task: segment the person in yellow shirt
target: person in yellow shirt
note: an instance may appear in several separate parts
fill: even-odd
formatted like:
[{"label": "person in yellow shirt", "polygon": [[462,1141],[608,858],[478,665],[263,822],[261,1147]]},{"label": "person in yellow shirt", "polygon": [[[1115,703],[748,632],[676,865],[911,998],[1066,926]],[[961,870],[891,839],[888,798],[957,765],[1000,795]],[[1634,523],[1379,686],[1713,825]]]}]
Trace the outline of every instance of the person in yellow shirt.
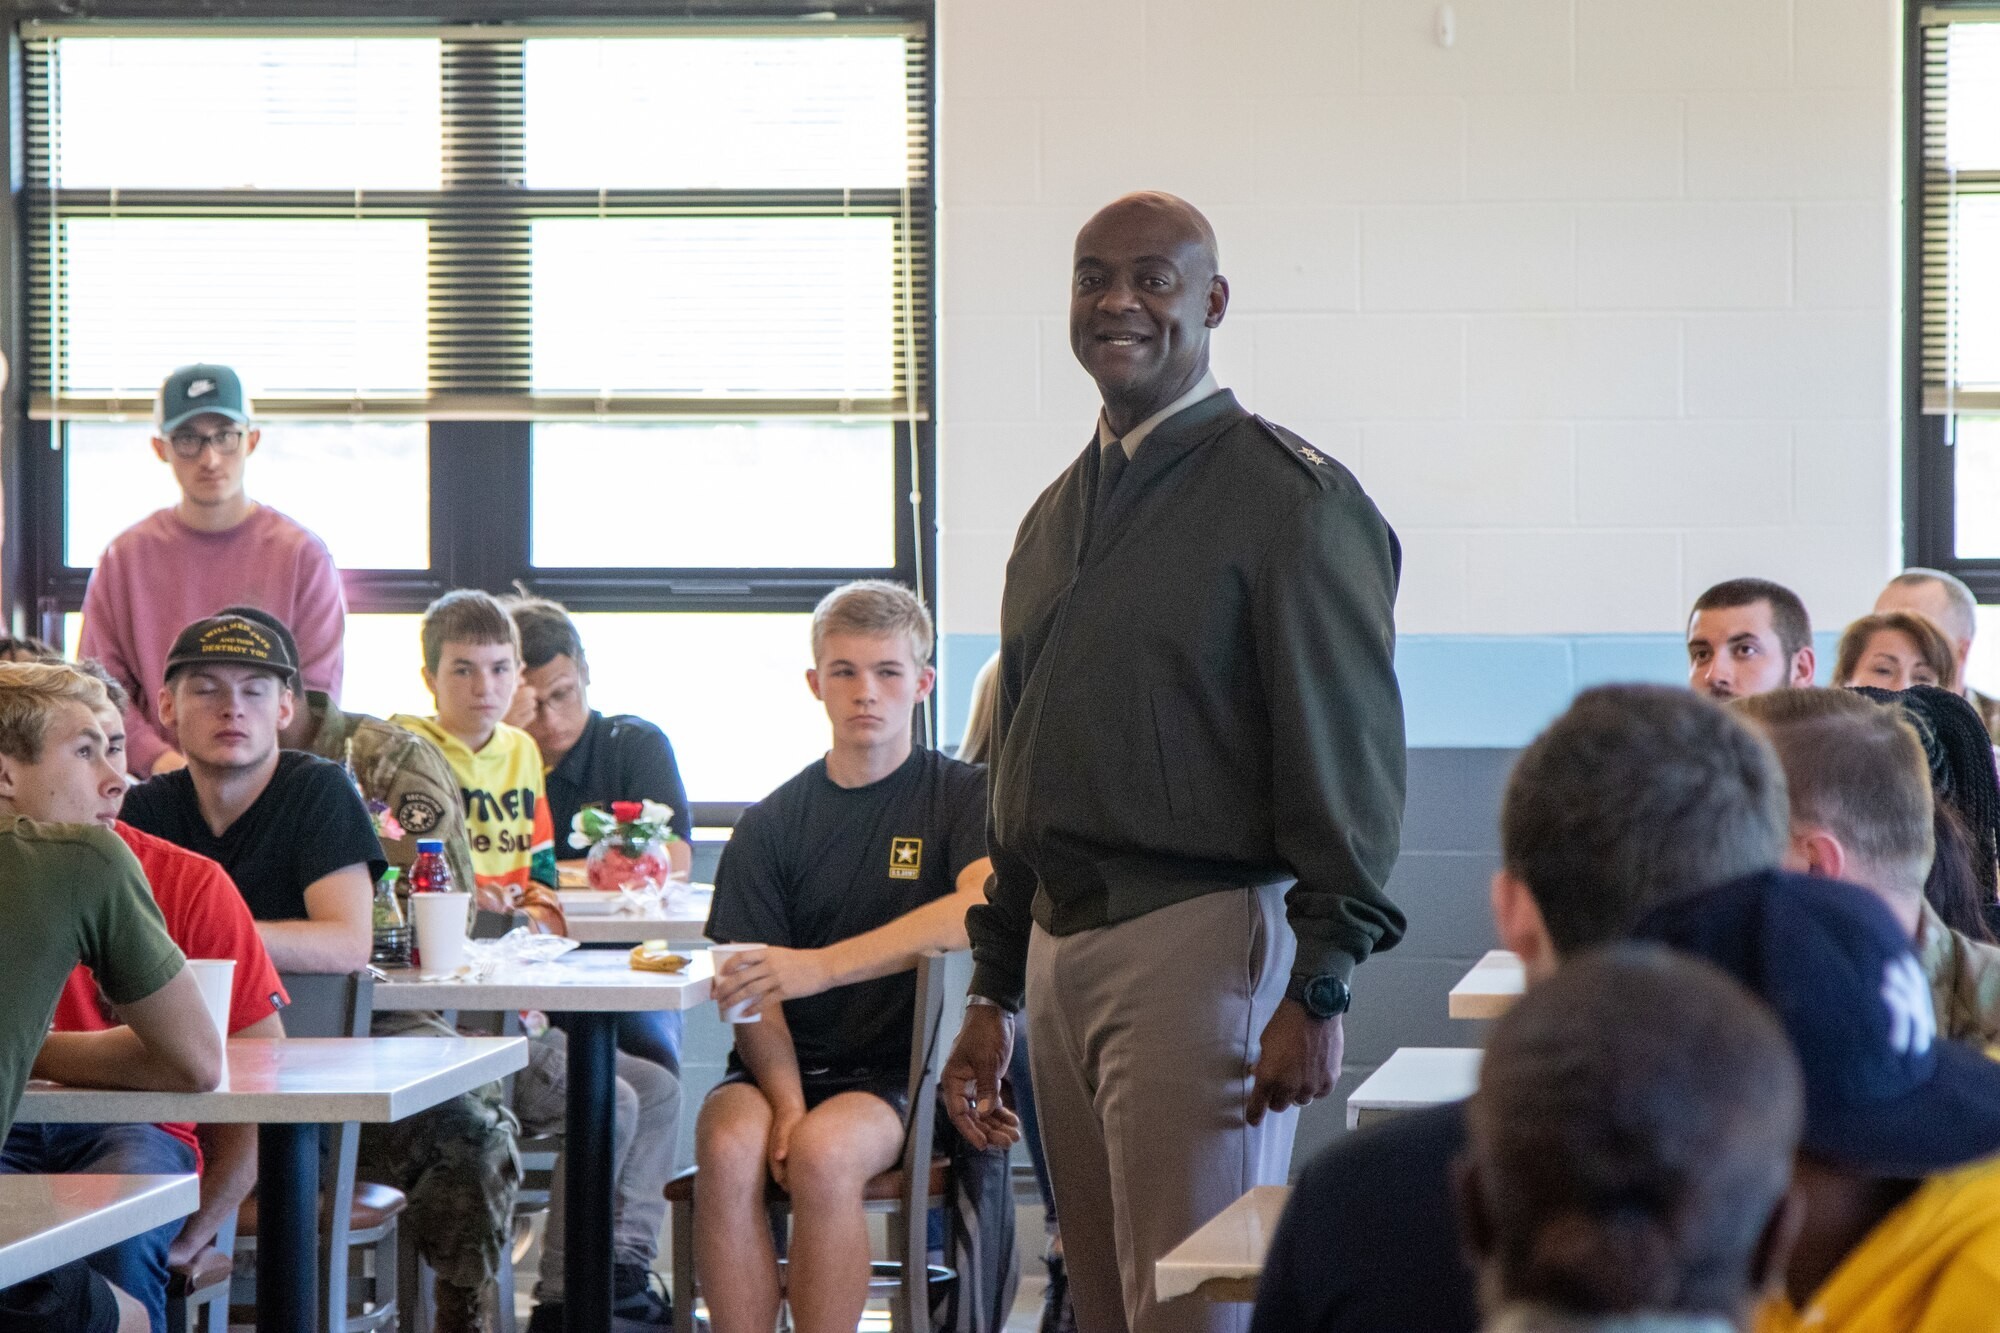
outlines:
[{"label": "person in yellow shirt", "polygon": [[1906,932],[1873,894],[1838,881],[1765,873],[1667,905],[1643,920],[1635,934],[1702,956],[1746,984],[1774,1008],[1798,1056],[1806,1087],[1806,1120],[1792,1186],[1804,1203],[1804,1219],[1781,1286],[1758,1310],[1756,1333],[1954,1333],[2000,1327],[2000,1066],[1975,1047],[1941,1039],[1928,983]]},{"label": "person in yellow shirt", "polygon": [[[487,592],[462,589],[447,593],[429,606],[422,621],[423,675],[438,710],[434,719],[400,714],[391,720],[435,742],[460,783],[480,905],[488,910],[525,911],[540,930],[561,934],[565,927],[557,893],[553,841],[539,750],[530,735],[504,723],[522,669],[519,634],[509,613]],[[673,1171],[681,1095],[676,1075],[657,1064],[620,1051],[618,1055],[613,1140],[613,1228],[614,1292],[613,1333],[645,1333],[671,1324],[671,1309],[650,1276],[665,1212],[664,1185]],[[527,1132],[557,1132],[564,1122],[568,1045],[559,1026],[540,1033],[530,1042],[529,1068],[515,1080],[512,1107]],[[564,1254],[567,1160],[557,1166],[530,1333],[554,1333],[562,1327],[565,1290]]]},{"label": "person in yellow shirt", "polygon": [[553,827],[545,796],[540,750],[528,733],[503,722],[520,676],[519,636],[511,618],[491,594],[463,589],[448,593],[428,607],[422,625],[423,677],[438,710],[434,718],[398,714],[391,721],[430,740],[444,753],[461,787],[476,884],[465,886],[486,910],[526,912],[539,930],[560,934],[565,928],[556,888]]}]

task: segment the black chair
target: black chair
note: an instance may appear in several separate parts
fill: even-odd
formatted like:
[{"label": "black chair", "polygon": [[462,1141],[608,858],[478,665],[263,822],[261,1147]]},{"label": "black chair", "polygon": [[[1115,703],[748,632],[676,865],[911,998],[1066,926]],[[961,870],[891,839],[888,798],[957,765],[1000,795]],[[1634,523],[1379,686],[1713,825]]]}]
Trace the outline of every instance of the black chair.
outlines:
[{"label": "black chair", "polygon": [[[950,1159],[934,1152],[938,1072],[957,1035],[972,964],[969,951],[925,954],[916,965],[916,1002],[908,1090],[910,1114],[899,1165],[872,1178],[864,1188],[864,1210],[887,1215],[888,1260],[871,1266],[870,1294],[887,1296],[893,1333],[931,1333],[931,1288],[956,1279],[951,1269],[932,1269],[928,1264],[928,1211],[944,1205],[951,1185]],[[673,1318],[675,1333],[695,1333],[694,1306],[698,1295],[694,1261],[695,1168],[686,1169],[668,1182],[665,1193],[671,1205]],[[789,1211],[789,1197],[773,1182],[768,1183],[767,1201],[776,1215]]]},{"label": "black chair", "polygon": [[[408,1204],[403,1192],[383,1184],[355,1181],[360,1126],[348,1123],[322,1126],[321,1269],[324,1276],[319,1327],[344,1333],[370,1333],[395,1326],[398,1316],[395,1258],[399,1217]],[[282,1014],[288,1038],[368,1037],[372,1014],[372,975],[366,971],[349,974],[281,974],[290,1002]],[[258,1216],[255,1195],[238,1212],[237,1273],[253,1272]],[[239,1277],[239,1292],[247,1284]]]}]

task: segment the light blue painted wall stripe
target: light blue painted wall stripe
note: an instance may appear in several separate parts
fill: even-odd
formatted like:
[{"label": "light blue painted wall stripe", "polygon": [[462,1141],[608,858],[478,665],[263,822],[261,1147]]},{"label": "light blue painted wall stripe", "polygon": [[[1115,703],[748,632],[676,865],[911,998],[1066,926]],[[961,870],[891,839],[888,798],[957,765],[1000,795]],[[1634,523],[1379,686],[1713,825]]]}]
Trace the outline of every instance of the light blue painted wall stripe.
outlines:
[{"label": "light blue painted wall stripe", "polygon": [[[1514,748],[1525,744],[1584,687],[1615,682],[1686,683],[1684,640],[1674,634],[1519,636],[1406,635],[1398,643],[1397,668],[1404,695],[1408,741],[1413,748]],[[988,634],[946,634],[941,645],[939,697],[942,735],[953,746],[962,736],[972,681],[979,667],[998,646],[998,636]],[[1829,673],[1839,634],[1825,633],[1814,636],[1822,683]]]}]

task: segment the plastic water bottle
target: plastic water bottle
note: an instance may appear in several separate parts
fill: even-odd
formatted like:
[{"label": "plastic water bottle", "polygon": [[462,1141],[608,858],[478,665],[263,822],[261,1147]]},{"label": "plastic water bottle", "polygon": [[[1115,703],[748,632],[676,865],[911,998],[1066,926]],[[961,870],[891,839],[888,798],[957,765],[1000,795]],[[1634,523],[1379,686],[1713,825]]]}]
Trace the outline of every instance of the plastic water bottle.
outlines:
[{"label": "plastic water bottle", "polygon": [[373,950],[370,961],[381,966],[403,967],[410,965],[412,943],[409,922],[399,897],[398,882],[402,873],[400,869],[392,866],[387,869],[377,885],[373,902]]}]

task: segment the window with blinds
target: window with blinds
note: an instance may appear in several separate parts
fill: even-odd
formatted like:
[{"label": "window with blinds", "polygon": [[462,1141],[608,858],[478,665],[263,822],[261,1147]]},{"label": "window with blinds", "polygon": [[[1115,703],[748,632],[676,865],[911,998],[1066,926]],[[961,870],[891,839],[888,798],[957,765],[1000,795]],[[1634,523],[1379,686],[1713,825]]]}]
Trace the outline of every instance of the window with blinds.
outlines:
[{"label": "window with blinds", "polygon": [[[932,201],[929,6],[904,0],[808,21],[592,19],[584,6],[506,6],[505,21],[462,26],[368,25],[329,0],[305,23],[278,0],[238,0],[231,21],[24,20],[20,253],[28,298],[14,359],[28,409],[27,449],[15,451],[25,578],[7,590],[29,628],[72,637],[90,569],[116,533],[178,495],[148,446],[152,397],[168,370],[199,359],[234,365],[255,398],[262,436],[246,472],[249,493],[317,531],[344,572],[350,608],[346,704],[377,713],[429,706],[415,691],[415,615],[447,588],[526,586],[564,601],[584,624],[601,709],[642,713],[668,728],[697,802],[754,800],[825,748],[824,713],[798,684],[807,656],[806,613],[829,588],[856,577],[893,577],[929,596],[936,463],[930,421]],[[717,664],[746,708],[716,705]]]},{"label": "window with blinds", "polygon": [[170,367],[196,355],[240,366],[265,415],[556,420],[734,415],[906,419],[922,414],[929,302],[928,62],[919,28],[888,24],[537,35],[534,29],[479,28],[440,36],[134,35],[27,25],[27,223],[34,416],[70,419],[130,414]]},{"label": "window with blinds", "polygon": [[1920,562],[1956,569],[1985,600],[2000,600],[2000,6],[1932,4],[1913,7],[1911,117],[1907,142],[1910,341],[1913,372],[1906,415],[1913,478],[1911,552]]}]

